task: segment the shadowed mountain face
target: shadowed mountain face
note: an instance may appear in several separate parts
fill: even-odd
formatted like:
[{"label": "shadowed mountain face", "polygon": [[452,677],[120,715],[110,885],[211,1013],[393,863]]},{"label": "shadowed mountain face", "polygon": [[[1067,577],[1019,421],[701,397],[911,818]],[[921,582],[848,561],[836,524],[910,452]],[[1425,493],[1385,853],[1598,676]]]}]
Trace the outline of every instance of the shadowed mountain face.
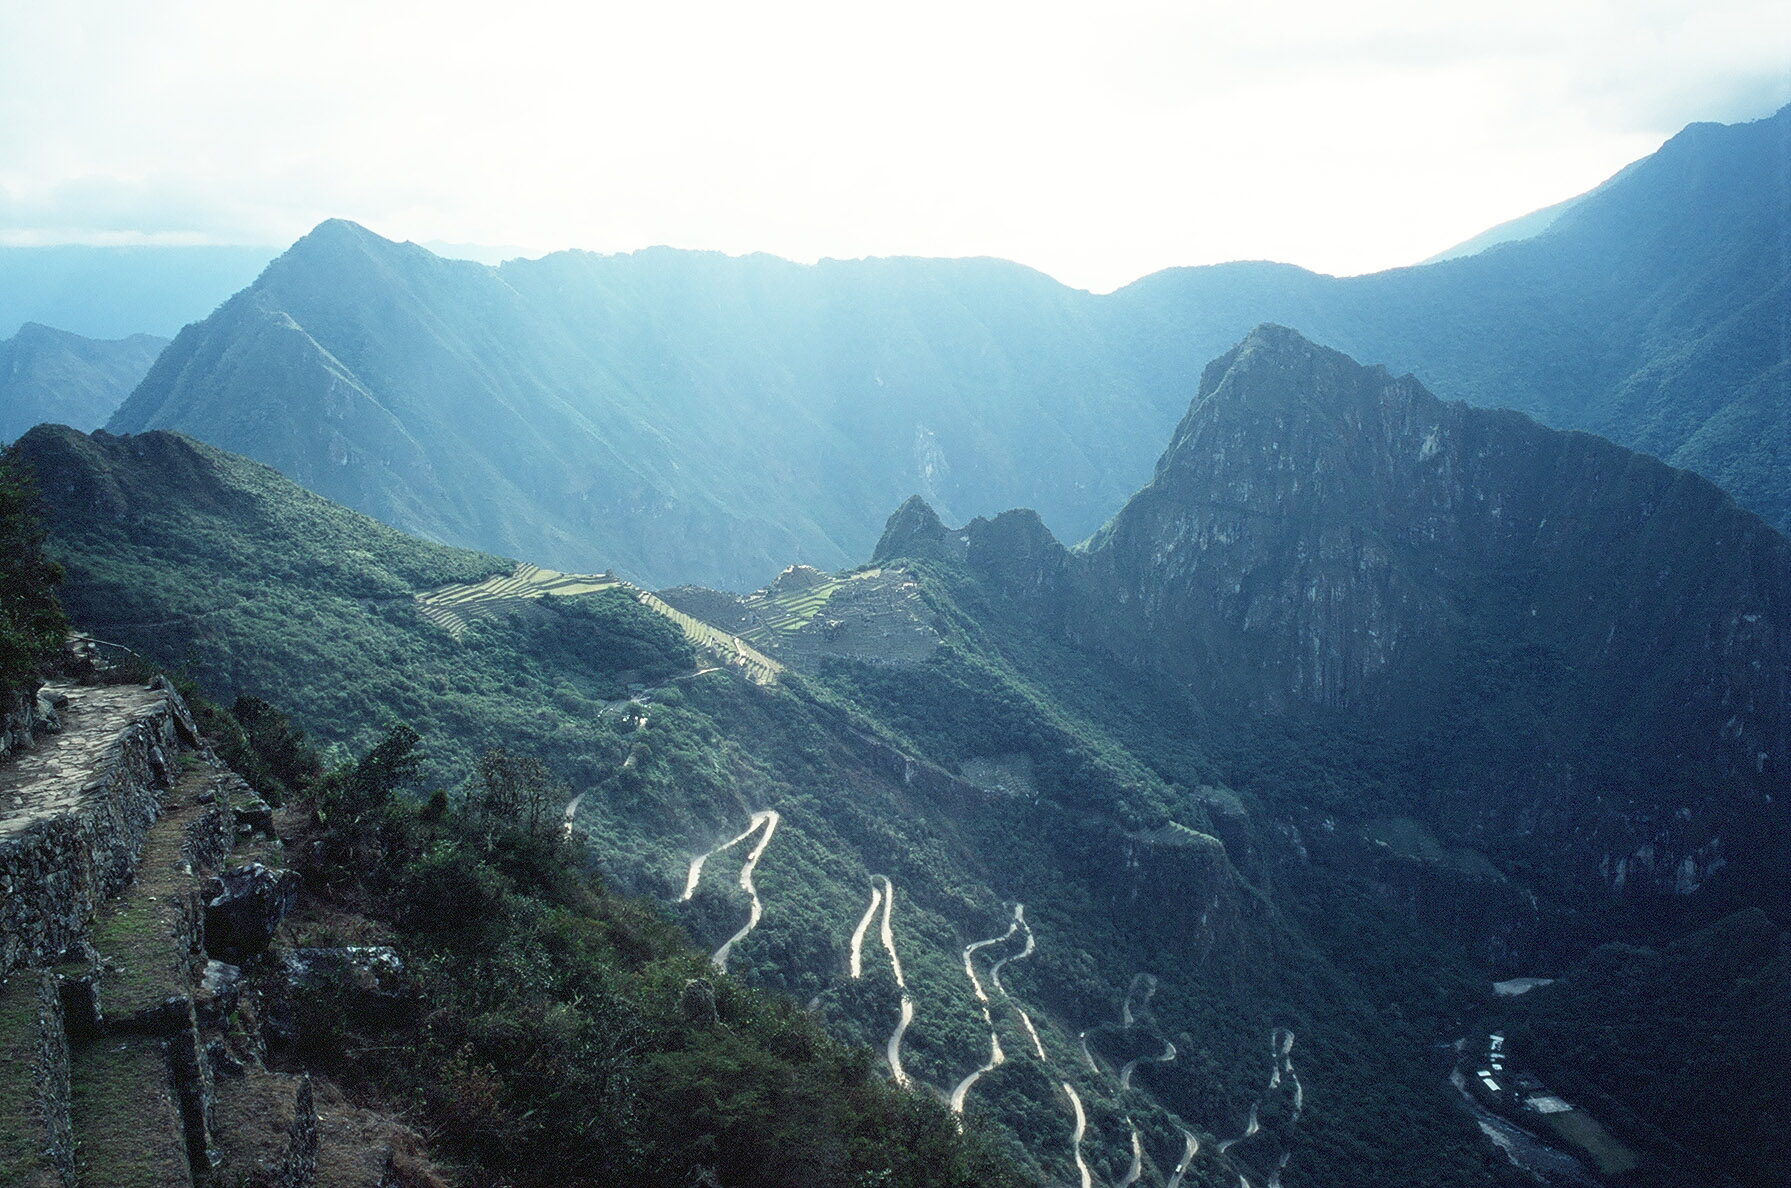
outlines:
[{"label": "shadowed mountain face", "polygon": [[1085,537],[1149,477],[1151,460],[1194,393],[1204,363],[1266,320],[1414,374],[1446,397],[1524,410],[1553,425],[1588,429],[1704,472],[1772,522],[1791,521],[1791,424],[1785,335],[1791,111],[1753,125],[1694,127],[1564,212],[1539,236],[1439,264],[1341,280],[1265,263],[1169,271],[1100,298],[1000,261],[877,260],[803,265],[660,249],[612,258],[572,252],[490,268],[391,243],[348,223],[323,224],[208,320],[186,330],[108,427],[119,432],[174,428],[269,463],[311,488],[412,532],[573,569],[613,568],[649,583],[754,588],[794,561],[832,569],[865,555],[889,506],[917,491],[953,519],[1030,506],[1065,540]]},{"label": "shadowed mountain face", "polygon": [[167,340],[143,334],[116,341],[99,341],[29,322],[13,338],[0,342],[0,442],[9,442],[37,423],[54,422],[89,431],[102,424],[144,375]]},{"label": "shadowed mountain face", "polygon": [[1568,883],[1610,886],[1617,863],[1646,845],[1656,887],[1693,886],[1747,849],[1753,862],[1780,862],[1762,836],[1783,837],[1791,641],[1782,630],[1791,606],[1791,544],[1700,478],[1588,435],[1548,430],[1519,415],[1439,402],[1412,379],[1361,366],[1279,327],[1264,327],[1211,365],[1153,480],[1080,552],[1060,547],[1030,513],[1014,512],[950,533],[917,501],[893,517],[877,558],[954,554],[1047,632],[1188,688],[1216,714],[1318,715],[1365,724],[1426,768],[1421,796],[1493,849],[1550,851],[1549,865]]}]

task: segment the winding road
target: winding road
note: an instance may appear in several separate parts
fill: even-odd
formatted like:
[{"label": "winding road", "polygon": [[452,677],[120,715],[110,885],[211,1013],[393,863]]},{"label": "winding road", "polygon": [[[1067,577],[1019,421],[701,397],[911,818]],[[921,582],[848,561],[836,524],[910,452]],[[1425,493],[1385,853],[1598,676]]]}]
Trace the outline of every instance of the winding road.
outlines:
[{"label": "winding road", "polygon": [[1086,1040],[1086,1031],[1078,1034],[1081,1053],[1090,1071],[1098,1074],[1101,1070],[1092,1055]]},{"label": "winding road", "polygon": [[1136,1024],[1132,1009],[1132,1000],[1141,981],[1145,986],[1145,995],[1140,1007],[1148,1007],[1149,1002],[1157,990],[1158,982],[1154,976],[1146,973],[1139,973],[1134,976],[1122,1004],[1122,1026],[1128,1030]]},{"label": "winding road", "polygon": [[1249,1114],[1247,1124],[1242,1134],[1234,1138],[1222,1141],[1217,1148],[1219,1154],[1223,1155],[1235,1144],[1251,1137],[1260,1131],[1259,1111],[1260,1107],[1260,1101],[1252,1104]]},{"label": "winding road", "polygon": [[1179,1188],[1186,1173],[1199,1150],[1199,1142],[1196,1136],[1184,1128],[1182,1131],[1186,1144],[1183,1155],[1164,1188]]},{"label": "winding road", "polygon": [[[1131,1134],[1132,1158],[1126,1174],[1115,1188],[1129,1188],[1141,1178],[1142,1172],[1142,1154],[1141,1137],[1136,1127],[1132,1125]],[[1131,1126],[1130,1119],[1128,1118],[1128,1126]]]},{"label": "winding road", "polygon": [[[889,957],[894,977],[901,994],[901,1005],[898,1023],[886,1042],[886,1056],[893,1079],[898,1085],[906,1087],[911,1081],[901,1066],[900,1050],[903,1038],[914,1017],[914,1004],[907,991],[901,963],[895,949],[891,918],[894,896],[893,884],[886,875],[872,875],[873,892],[871,902],[854,932],[850,953],[850,973],[854,980],[862,976],[861,954],[862,942],[871,921],[881,906],[880,940]],[[880,890],[874,885],[880,879],[884,885]]]},{"label": "winding road", "polygon": [[1165,1040],[1165,1050],[1160,1056],[1135,1058],[1123,1065],[1118,1083],[1122,1091],[1129,1089],[1132,1075],[1140,1063],[1170,1063],[1176,1058],[1176,1048],[1172,1042]]},{"label": "winding road", "polygon": [[573,832],[575,814],[586,794],[581,792],[572,798],[565,807],[563,818],[562,833],[562,839],[570,839]]},{"label": "winding road", "polygon": [[1072,1137],[1074,1159],[1080,1175],[1081,1188],[1092,1188],[1092,1175],[1082,1155],[1082,1144],[1086,1130],[1086,1115],[1080,1098],[1071,1084],[1067,1081],[1062,1083],[1062,1088],[1069,1098],[1073,1111],[1075,1120]]},{"label": "winding road", "polygon": [[962,1114],[965,1097],[970,1088],[979,1077],[1004,1063],[1005,1059],[997,1034],[991,1029],[990,1036],[991,1051],[989,1061],[962,1079],[952,1092],[950,1099],[950,1111],[955,1114]]},{"label": "winding road", "polygon": [[988,997],[974,969],[973,956],[980,949],[1002,943],[1012,937],[1019,927],[1021,905],[1017,905],[1015,920],[1004,934],[967,945],[962,952],[963,965],[981,1009],[985,1025],[989,1027],[991,1051],[989,1061],[964,1077],[950,1094],[950,1108],[952,1113],[961,1115],[966,1094],[979,1077],[1003,1063],[1005,1059],[991,1016]]},{"label": "winding road", "polygon": [[874,885],[873,880],[872,893],[870,903],[852,935],[850,943],[850,957],[849,961],[850,977],[856,980],[862,976],[861,950],[864,937],[872,920],[875,916],[883,898],[882,890]]},{"label": "winding road", "polygon": [[[743,863],[738,884],[751,897],[748,922],[715,952],[711,960],[718,969],[725,970],[732,947],[757,927],[762,915],[762,905],[753,882],[755,868],[776,830],[781,816],[774,810],[766,810],[753,814],[751,826],[743,838],[764,825],[764,834],[748,853]],[[695,880],[700,872],[700,859],[692,865],[690,888],[686,896],[694,891]]]},{"label": "winding road", "polygon": [[753,834],[759,827],[762,814],[753,814],[748,829],[724,843],[692,859],[688,870],[686,886],[678,901],[682,902],[690,900],[696,891],[703,867],[707,859],[730,848]]}]

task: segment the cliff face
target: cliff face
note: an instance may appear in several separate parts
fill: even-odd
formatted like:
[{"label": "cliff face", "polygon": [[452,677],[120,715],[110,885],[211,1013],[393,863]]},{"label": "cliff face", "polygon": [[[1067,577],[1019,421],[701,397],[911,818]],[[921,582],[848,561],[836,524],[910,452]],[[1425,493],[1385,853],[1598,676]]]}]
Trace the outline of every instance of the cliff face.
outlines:
[{"label": "cliff face", "polygon": [[1791,544],[1702,479],[1591,436],[1546,429],[1517,414],[1442,403],[1416,383],[1311,344],[1292,331],[1266,325],[1210,365],[1152,480],[1081,550],[1065,550],[1024,512],[949,530],[911,505],[895,516],[878,555],[960,555],[986,586],[1041,630],[1172,681],[1220,716],[1312,715],[1365,725],[1428,769],[1432,804],[1469,845],[1541,847],[1571,859],[1575,879],[1633,895],[1640,887],[1687,894],[1746,848],[1766,862],[1783,818],[1791,662]]},{"label": "cliff face", "polygon": [[1264,327],[1211,365],[1154,478],[1075,559],[1067,630],[1134,663],[1271,710],[1303,702],[1341,710],[1411,711],[1456,687],[1463,672],[1489,662],[1526,667],[1522,679],[1605,703],[1609,721],[1670,735],[1676,748],[1711,748],[1722,768],[1761,775],[1786,773],[1786,677],[1791,641],[1782,629],[1791,599],[1791,546],[1700,478],[1587,435],[1547,430],[1518,415],[1439,402],[1413,380],[1357,364],[1279,327]]}]

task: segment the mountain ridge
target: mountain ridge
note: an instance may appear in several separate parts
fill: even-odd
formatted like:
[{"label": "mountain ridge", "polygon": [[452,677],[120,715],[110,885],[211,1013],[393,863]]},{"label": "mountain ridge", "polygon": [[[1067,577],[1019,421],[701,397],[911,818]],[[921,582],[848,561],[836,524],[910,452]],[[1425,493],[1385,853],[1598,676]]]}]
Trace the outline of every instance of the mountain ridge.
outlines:
[{"label": "mountain ridge", "polygon": [[168,340],[143,333],[115,340],[98,340],[28,321],[10,338],[0,342],[0,442],[10,442],[34,425],[45,421],[68,424],[85,432],[102,425],[145,374]]},{"label": "mountain ridge", "polygon": [[[331,496],[433,538],[526,555],[562,569],[616,569],[654,586],[687,582],[750,590],[793,561],[839,569],[869,552],[888,508],[917,491],[957,520],[1029,505],[1065,540],[1090,534],[1142,483],[1208,361],[1265,320],[1416,376],[1447,397],[1524,411],[1556,427],[1589,430],[1701,471],[1776,524],[1791,524],[1791,359],[1779,329],[1791,290],[1785,221],[1772,196],[1791,189],[1791,108],[1751,125],[1692,127],[1578,202],[1542,234],[1461,259],[1354,278],[1323,277],[1286,265],[1244,263],[1161,272],[1101,298],[1069,289],[1021,266],[988,260],[783,261],[655,249],[618,257],[566,252],[492,267],[438,258],[340,222],[326,223],[273,264],[251,290],[268,304],[258,320],[229,305],[170,349],[186,363],[156,369],[109,424],[116,431],[177,427],[272,463]],[[277,313],[292,319],[331,362],[301,366],[257,340]],[[307,411],[221,426],[202,411],[217,404]],[[381,411],[352,424],[331,411],[339,379]]]}]

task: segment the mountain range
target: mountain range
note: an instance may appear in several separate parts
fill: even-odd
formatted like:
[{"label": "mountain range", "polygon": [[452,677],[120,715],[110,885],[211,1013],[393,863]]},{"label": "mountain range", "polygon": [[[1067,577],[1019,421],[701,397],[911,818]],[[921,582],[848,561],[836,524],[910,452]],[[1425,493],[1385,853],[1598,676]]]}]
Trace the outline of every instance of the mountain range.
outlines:
[{"label": "mountain range", "polygon": [[45,422],[65,424],[87,432],[105,423],[169,341],[145,333],[114,341],[92,339],[28,322],[11,338],[0,342],[0,442],[10,442],[34,425]]},{"label": "mountain range", "polygon": [[[612,584],[572,598],[526,594],[576,586],[407,537],[299,490],[269,470],[175,435],[33,430],[20,444],[39,474],[72,617],[110,640],[183,665],[210,689],[277,699],[323,739],[362,746],[393,713],[422,731],[437,786],[455,786],[487,745],[536,753],[575,787],[596,860],[617,886],[657,897],[695,939],[757,984],[796,995],[839,1036],[885,1050],[892,1074],[969,1102],[1042,1181],[1075,1183],[1079,1165],[1114,1183],[1134,1165],[1166,1181],[1190,1148],[1189,1183],[1512,1183],[1437,1064],[1436,1045],[1506,1026],[1528,1066],[1573,1089],[1644,1183],[1770,1184],[1788,1154],[1770,1127],[1713,1136],[1696,1101],[1770,1101],[1774,1066],[1749,1054],[1782,1041],[1787,1010],[1754,1011],[1751,997],[1698,994],[1724,1016],[1676,1025],[1600,997],[1600,1026],[1615,1036],[1681,1026],[1711,1058],[1659,1096],[1561,1025],[1588,995],[1660,969],[1685,983],[1695,955],[1746,937],[1735,975],[1782,999],[1787,839],[1784,610],[1791,586],[1786,539],[1703,479],[1591,437],[1436,399],[1420,386],[1269,325],[1211,362],[1148,482],[1090,542],[1068,550],[1027,510],[949,528],[924,500],[908,500],[888,519],[870,565],[830,575],[795,568],[750,598],[686,589],[658,601]],[[697,857],[760,836],[742,877],[708,880]],[[1533,1009],[1491,996],[1494,977],[1556,975]],[[881,900],[894,908],[889,960],[854,957]],[[655,606],[711,656],[693,662],[642,609]],[[739,667],[743,638],[778,666]],[[1669,1062],[1684,1046],[1664,1037],[1649,1051]],[[976,963],[1006,957],[1005,985]]]},{"label": "mountain range", "polygon": [[41,246],[0,245],[0,333],[9,333],[26,322],[45,324],[88,337],[114,339],[144,333],[171,338],[183,325],[204,318],[232,293],[248,285],[278,252],[278,248],[236,245],[104,245],[62,244]]},{"label": "mountain range", "polygon": [[1243,263],[1161,272],[1107,296],[1092,296],[1002,261],[869,260],[812,265],[659,249],[610,258],[570,252],[491,267],[441,258],[338,221],[319,226],[204,322],[186,328],[108,424],[115,433],[171,427],[267,462],[304,485],[411,532],[569,568],[611,568],[656,586],[684,582],[749,590],[792,561],[837,569],[868,552],[887,508],[918,491],[952,520],[1030,506],[1065,540],[1087,537],[1149,476],[1152,459],[1197,389],[1204,364],[1262,321],[1284,324],[1330,346],[1407,371],[1445,398],[1523,411],[1552,426],[1589,430],[1705,475],[1774,525],[1791,523],[1787,313],[1791,223],[1782,205],[1791,179],[1791,109],[1750,125],[1694,125],[1523,239],[1438,263],[1351,278],[1322,277],[1287,265]]}]

